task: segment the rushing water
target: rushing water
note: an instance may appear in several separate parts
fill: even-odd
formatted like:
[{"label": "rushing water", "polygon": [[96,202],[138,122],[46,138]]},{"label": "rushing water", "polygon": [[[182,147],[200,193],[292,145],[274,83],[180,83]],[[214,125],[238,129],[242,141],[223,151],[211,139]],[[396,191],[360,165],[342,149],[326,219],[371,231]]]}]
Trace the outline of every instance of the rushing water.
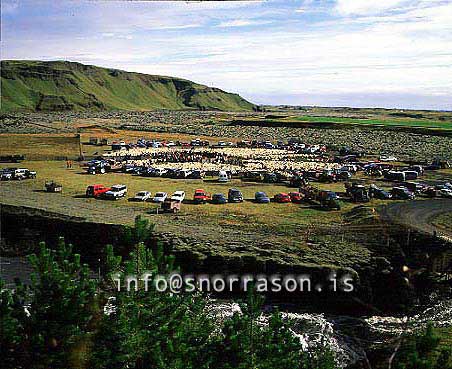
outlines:
[{"label": "rushing water", "polygon": [[[360,318],[345,316],[333,316],[320,313],[283,313],[283,317],[290,323],[293,334],[297,336],[305,349],[321,346],[325,346],[331,349],[335,354],[338,365],[344,368],[351,364],[361,360],[366,360],[368,350],[391,345],[391,341],[403,334],[408,334],[426,327],[427,323],[431,322],[437,327],[452,327],[452,299],[434,302],[436,296],[432,296],[432,305],[411,317],[405,316],[400,317],[388,316],[373,316]],[[241,313],[240,305],[234,302],[220,302],[213,300],[209,305],[209,312],[218,320],[219,324],[236,312]],[[268,315],[264,311],[258,320],[258,324],[267,324]]]}]

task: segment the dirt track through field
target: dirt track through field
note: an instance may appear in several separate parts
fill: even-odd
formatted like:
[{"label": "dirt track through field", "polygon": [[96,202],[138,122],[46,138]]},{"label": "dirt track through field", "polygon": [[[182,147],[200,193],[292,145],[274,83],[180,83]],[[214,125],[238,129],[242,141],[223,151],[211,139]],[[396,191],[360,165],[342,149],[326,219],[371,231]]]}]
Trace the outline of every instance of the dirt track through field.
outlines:
[{"label": "dirt track through field", "polygon": [[442,236],[452,242],[452,231],[450,228],[449,230],[437,227],[432,224],[435,218],[444,213],[452,212],[452,199],[445,199],[420,200],[409,201],[397,203],[393,203],[383,207],[380,213],[385,220],[410,227],[420,231],[432,234],[436,232],[437,234]]}]

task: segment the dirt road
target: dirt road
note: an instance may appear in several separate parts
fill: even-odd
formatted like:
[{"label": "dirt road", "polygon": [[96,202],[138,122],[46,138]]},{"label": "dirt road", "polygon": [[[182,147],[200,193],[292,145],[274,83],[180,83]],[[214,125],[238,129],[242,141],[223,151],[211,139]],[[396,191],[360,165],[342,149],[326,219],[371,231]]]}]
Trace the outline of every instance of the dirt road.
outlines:
[{"label": "dirt road", "polygon": [[440,198],[442,199],[420,200],[393,203],[386,206],[381,209],[380,213],[384,220],[411,227],[417,230],[431,234],[436,232],[439,235],[444,237],[452,242],[452,231],[450,228],[449,230],[437,227],[432,224],[435,218],[444,213],[452,212],[452,199]]}]

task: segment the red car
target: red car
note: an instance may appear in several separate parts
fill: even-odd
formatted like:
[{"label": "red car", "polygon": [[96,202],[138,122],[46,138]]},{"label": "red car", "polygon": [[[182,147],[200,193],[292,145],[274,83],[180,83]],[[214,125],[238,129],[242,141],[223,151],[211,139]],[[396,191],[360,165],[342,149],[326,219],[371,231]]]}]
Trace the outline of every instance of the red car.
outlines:
[{"label": "red car", "polygon": [[100,184],[94,184],[96,185],[91,185],[87,187],[86,192],[86,196],[89,197],[95,197],[95,198],[99,197],[105,193],[110,190],[110,188]]},{"label": "red car", "polygon": [[274,196],[274,201],[278,203],[289,203],[291,202],[291,198],[289,194],[285,193],[279,193],[275,195]]},{"label": "red car", "polygon": [[211,199],[211,195],[207,194],[205,190],[201,189],[196,189],[193,198],[194,202],[198,204],[205,203]]},{"label": "red car", "polygon": [[291,202],[296,203],[301,203],[303,199],[302,194],[299,192],[290,192],[289,194],[291,201]]}]

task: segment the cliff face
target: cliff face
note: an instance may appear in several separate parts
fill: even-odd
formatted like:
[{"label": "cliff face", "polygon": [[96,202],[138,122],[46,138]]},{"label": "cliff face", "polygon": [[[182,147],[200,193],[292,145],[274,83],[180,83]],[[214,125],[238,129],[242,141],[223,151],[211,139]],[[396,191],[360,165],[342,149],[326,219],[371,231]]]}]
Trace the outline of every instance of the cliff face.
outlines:
[{"label": "cliff face", "polygon": [[170,77],[142,74],[63,61],[48,62],[40,61],[1,61],[1,111],[30,111],[89,110],[143,110],[166,109],[178,110],[183,109],[238,111],[252,110],[254,105],[237,95],[182,79]]}]

